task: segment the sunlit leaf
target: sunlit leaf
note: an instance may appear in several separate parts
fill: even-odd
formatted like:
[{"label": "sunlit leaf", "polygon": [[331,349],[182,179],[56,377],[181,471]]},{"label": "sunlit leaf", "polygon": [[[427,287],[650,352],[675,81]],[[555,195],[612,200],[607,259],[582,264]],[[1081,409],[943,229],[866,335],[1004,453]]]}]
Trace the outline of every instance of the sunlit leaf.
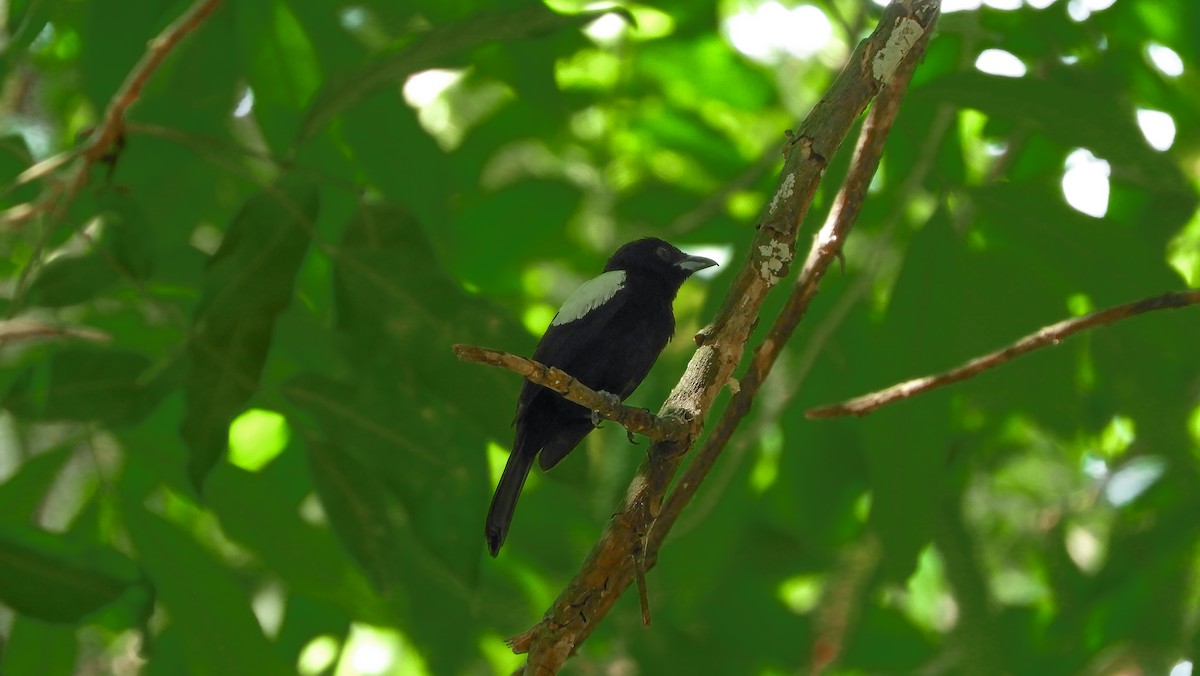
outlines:
[{"label": "sunlit leaf", "polygon": [[365,65],[349,75],[327,83],[309,108],[308,114],[300,133],[300,138],[305,139],[318,131],[336,116],[373,92],[390,84],[399,84],[410,74],[437,66],[444,66],[462,57],[463,53],[486,42],[530,37],[584,23],[612,10],[595,11],[571,15],[559,14],[539,4],[505,14],[481,13],[460,22],[437,27],[418,36],[405,46]]},{"label": "sunlit leaf", "polygon": [[0,485],[0,522],[14,524],[29,524],[35,516],[35,511],[48,497],[47,493],[51,485],[76,450],[73,444],[65,444],[36,456],[25,461],[17,472]]}]

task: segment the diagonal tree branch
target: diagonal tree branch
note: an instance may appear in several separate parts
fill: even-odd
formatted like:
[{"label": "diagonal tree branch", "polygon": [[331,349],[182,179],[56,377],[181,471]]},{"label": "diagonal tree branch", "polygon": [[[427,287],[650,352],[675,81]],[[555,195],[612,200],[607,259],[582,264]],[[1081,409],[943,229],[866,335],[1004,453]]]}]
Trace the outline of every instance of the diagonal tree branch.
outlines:
[{"label": "diagonal tree branch", "polygon": [[955,369],[936,375],[909,380],[876,392],[861,396],[839,404],[813,408],[806,412],[807,418],[827,418],[851,415],[865,415],[885,405],[934,389],[965,380],[1040,348],[1058,344],[1064,339],[1076,333],[1092,328],[1113,323],[1147,312],[1185,307],[1200,304],[1200,291],[1185,291],[1165,294],[1113,307],[1083,316],[1062,321],[1039,330],[1004,348],[971,360]]},{"label": "diagonal tree branch", "polygon": [[114,94],[101,121],[92,132],[82,150],[82,156],[67,185],[64,197],[69,201],[87,183],[90,166],[109,157],[123,136],[126,113],[140,97],[143,88],[167,57],[187,35],[196,30],[216,9],[223,0],[198,0],[148,44],[147,51],[127,76],[120,89]]},{"label": "diagonal tree branch", "polygon": [[625,427],[629,432],[643,435],[654,441],[685,438],[689,429],[687,423],[674,418],[660,418],[648,410],[625,406],[588,387],[563,371],[511,353],[475,346],[457,344],[452,347],[454,352],[461,360],[492,365],[524,375],[530,381],[554,391],[565,398]]},{"label": "diagonal tree branch", "polygon": [[696,455],[667,501],[651,535],[649,552],[651,561],[679,515],[691,500],[751,407],[760,388],[817,292],[821,280],[833,261],[841,255],[842,244],[861,211],[871,181],[878,168],[885,144],[912,75],[927,45],[929,35],[928,30],[913,47],[912,54],[895,72],[875,101],[862,129],[847,177],[838,193],[825,223],[817,234],[809,254],[786,303],[764,341],[756,348],[750,365],[740,380],[732,401]]},{"label": "diagonal tree branch", "polygon": [[[113,160],[123,144],[126,114],[140,97],[143,88],[167,57],[186,36],[201,26],[218,7],[222,0],[198,0],[149,43],[146,52],[126,77],[121,87],[112,97],[99,124],[92,130],[83,146],[48,158],[23,172],[13,184],[18,185],[53,174],[73,160],[73,164],[63,180],[53,182],[37,201],[16,206],[0,214],[0,225],[13,226],[46,214],[53,222],[65,214],[71,202],[88,182],[92,167],[98,163]],[[32,258],[22,269],[16,282],[15,302],[10,305],[14,312],[22,306],[21,299],[33,274],[41,263],[41,251],[52,228],[47,226]]]},{"label": "diagonal tree branch", "polygon": [[[55,171],[73,159],[79,158],[62,188],[51,193],[43,205],[26,204],[13,207],[4,216],[4,221],[11,223],[22,221],[53,209],[57,214],[65,211],[67,204],[86,185],[92,165],[110,159],[119,148],[124,134],[126,113],[138,100],[146,84],[168,56],[186,36],[198,28],[216,9],[223,0],[198,0],[149,43],[146,52],[126,77],[120,88],[112,97],[99,124],[92,130],[81,147],[50,157],[22,172],[10,187],[24,184],[41,178]],[[53,202],[61,197],[62,201],[54,207]]]},{"label": "diagonal tree branch", "polygon": [[[612,519],[575,576],[551,606],[540,623],[509,641],[516,652],[529,652],[526,674],[553,674],[584,641],[628,586],[652,564],[646,545],[668,489],[687,450],[699,434],[708,411],[738,365],[767,293],[787,274],[794,256],[797,236],[828,163],[862,111],[932,29],[940,7],[940,0],[897,0],[886,8],[876,30],[854,50],[848,65],[784,146],[785,161],[774,196],[760,219],[745,259],[713,324],[696,336],[699,346],[688,367],[661,410],[660,417],[688,420],[688,435],[656,442],[631,484],[619,513]],[[828,259],[837,255],[834,246]]]}]

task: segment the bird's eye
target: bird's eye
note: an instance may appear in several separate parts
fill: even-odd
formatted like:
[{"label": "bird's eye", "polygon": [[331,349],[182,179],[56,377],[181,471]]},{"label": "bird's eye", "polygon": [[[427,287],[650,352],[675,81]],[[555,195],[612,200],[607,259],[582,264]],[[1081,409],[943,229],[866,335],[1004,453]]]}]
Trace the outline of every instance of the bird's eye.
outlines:
[{"label": "bird's eye", "polygon": [[656,252],[659,257],[665,261],[670,261],[670,255],[668,249],[661,246],[657,248]]}]

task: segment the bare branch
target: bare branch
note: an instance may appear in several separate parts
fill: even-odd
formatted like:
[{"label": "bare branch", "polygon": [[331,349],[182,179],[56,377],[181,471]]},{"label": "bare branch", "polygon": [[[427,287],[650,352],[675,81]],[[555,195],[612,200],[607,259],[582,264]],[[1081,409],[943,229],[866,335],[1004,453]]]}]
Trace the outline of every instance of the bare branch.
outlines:
[{"label": "bare branch", "polygon": [[669,497],[651,535],[650,556],[654,557],[673,524],[690,501],[749,410],[762,384],[816,294],[821,280],[833,261],[838,258],[846,236],[858,217],[883,153],[885,143],[914,70],[928,42],[928,32],[914,45],[912,57],[898,68],[876,100],[863,126],[847,178],[838,193],[825,223],[816,236],[808,257],[787,301],[763,343],[756,349],[750,366],[739,381],[739,390]]},{"label": "bare branch", "polygon": [[29,318],[0,319],[0,349],[11,343],[29,340],[57,338],[72,338],[101,343],[111,342],[111,336],[104,332],[93,328],[72,326],[55,323],[48,323],[41,320]]},{"label": "bare branch", "polygon": [[[145,85],[165,59],[184,37],[199,27],[221,3],[221,0],[197,0],[192,6],[149,43],[146,53],[126,78],[121,87],[111,100],[102,121],[93,132],[84,151],[85,165],[99,161],[107,155],[123,132],[125,113],[138,100]],[[77,177],[77,181],[81,184],[87,179]],[[86,174],[86,165],[78,173]]]},{"label": "bare branch", "polygon": [[1004,348],[971,360],[961,366],[941,374],[914,379],[838,404],[810,409],[806,413],[807,418],[827,418],[851,415],[865,415],[885,405],[934,389],[970,378],[1042,347],[1059,344],[1062,340],[1076,333],[1095,327],[1112,323],[1147,312],[1180,308],[1200,303],[1200,290],[1169,293],[1117,306],[1083,316],[1062,321],[1043,328]]},{"label": "bare branch", "polygon": [[687,423],[673,418],[660,418],[647,410],[622,405],[583,384],[563,371],[511,353],[475,346],[456,344],[452,349],[458,357],[465,361],[487,364],[503,368],[522,375],[532,382],[552,390],[567,399],[621,425],[631,432],[643,435],[655,441],[685,438],[689,429]]},{"label": "bare branch", "polygon": [[14,224],[51,211],[63,214],[67,205],[87,183],[92,165],[110,159],[115,150],[119,148],[125,129],[125,115],[139,98],[145,85],[167,57],[187,35],[198,28],[220,4],[222,0],[198,0],[149,43],[146,52],[126,77],[121,87],[111,99],[100,122],[91,132],[82,148],[54,156],[32,167],[17,178],[17,184],[36,180],[50,173],[78,155],[78,160],[62,188],[51,192],[46,200],[36,204],[18,205],[3,215],[3,223]]},{"label": "bare branch", "polygon": [[797,235],[828,163],[860,114],[898,70],[907,68],[912,50],[926,41],[940,7],[939,0],[898,0],[887,7],[876,30],[854,50],[845,69],[784,146],[784,166],[773,198],[759,221],[747,255],[713,323],[697,336],[699,347],[659,415],[689,420],[687,437],[656,442],[628,489],[621,510],[610,522],[578,572],[537,625],[509,642],[517,652],[530,652],[526,674],[556,673],[566,659],[584,642],[627,587],[635,581],[639,568],[652,568],[656,549],[669,525],[656,524],[664,498],[688,448],[701,431],[705,416],[740,362],[763,301],[771,288],[787,275],[795,253]]}]

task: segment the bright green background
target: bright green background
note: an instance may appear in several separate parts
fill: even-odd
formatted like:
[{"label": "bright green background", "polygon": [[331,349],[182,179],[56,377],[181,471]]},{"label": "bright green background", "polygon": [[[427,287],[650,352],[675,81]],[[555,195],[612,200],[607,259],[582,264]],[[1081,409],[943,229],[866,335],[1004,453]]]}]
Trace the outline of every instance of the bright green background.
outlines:
[{"label": "bright green background", "polygon": [[[714,315],[774,183],[784,133],[816,100],[881,10],[856,0],[817,2],[832,22],[832,40],[813,56],[751,60],[730,46],[725,23],[749,5],[675,0],[630,7],[638,25],[604,41],[589,21],[513,0],[391,1],[229,0],[157,72],[132,113],[125,148],[59,216],[5,223],[0,233],[0,311],[4,316],[83,327],[110,337],[8,341],[0,351],[0,672],[11,674],[494,673],[519,664],[499,641],[535,623],[594,542],[645,450],[608,424],[550,475],[531,478],[501,558],[485,557],[482,518],[510,437],[517,376],[455,361],[448,347],[461,341],[529,353],[556,306],[622,242],[653,233],[687,248],[727,246],[733,257],[714,278],[689,281],[677,300],[678,336],[630,403],[657,408],[689,358],[692,333]],[[1200,45],[1200,6],[1191,0],[1121,1],[1076,22],[1062,0],[1041,8],[946,13],[905,102],[860,224],[738,435],[682,520],[648,580],[654,625],[643,629],[635,595],[624,598],[568,667],[574,673],[796,673],[829,641],[842,647],[832,673],[1162,673],[1200,653],[1200,310],[1153,313],[1086,334],[971,381],[855,420],[806,421],[803,410],[956,364],[1067,316],[1200,283]],[[8,0],[0,58],[0,185],[42,158],[68,149],[98,117],[151,38],[187,7],[174,0]],[[1072,210],[1061,189],[1066,157],[1080,147],[1111,163],[1111,196],[1102,219]],[[401,93],[407,77],[433,67],[466,73],[418,112]],[[1179,131],[1169,152],[1152,150],[1136,124],[1138,108],[1167,112]],[[1010,79],[977,71],[976,56],[991,47],[1015,53],[1029,73]],[[838,154],[800,240],[805,249],[847,165]],[[25,204],[52,188],[62,174],[4,189],[0,209]],[[1164,75],[1148,57],[1151,44],[1173,48],[1185,65],[1181,76]],[[760,333],[782,301],[782,287],[766,301]]]}]

